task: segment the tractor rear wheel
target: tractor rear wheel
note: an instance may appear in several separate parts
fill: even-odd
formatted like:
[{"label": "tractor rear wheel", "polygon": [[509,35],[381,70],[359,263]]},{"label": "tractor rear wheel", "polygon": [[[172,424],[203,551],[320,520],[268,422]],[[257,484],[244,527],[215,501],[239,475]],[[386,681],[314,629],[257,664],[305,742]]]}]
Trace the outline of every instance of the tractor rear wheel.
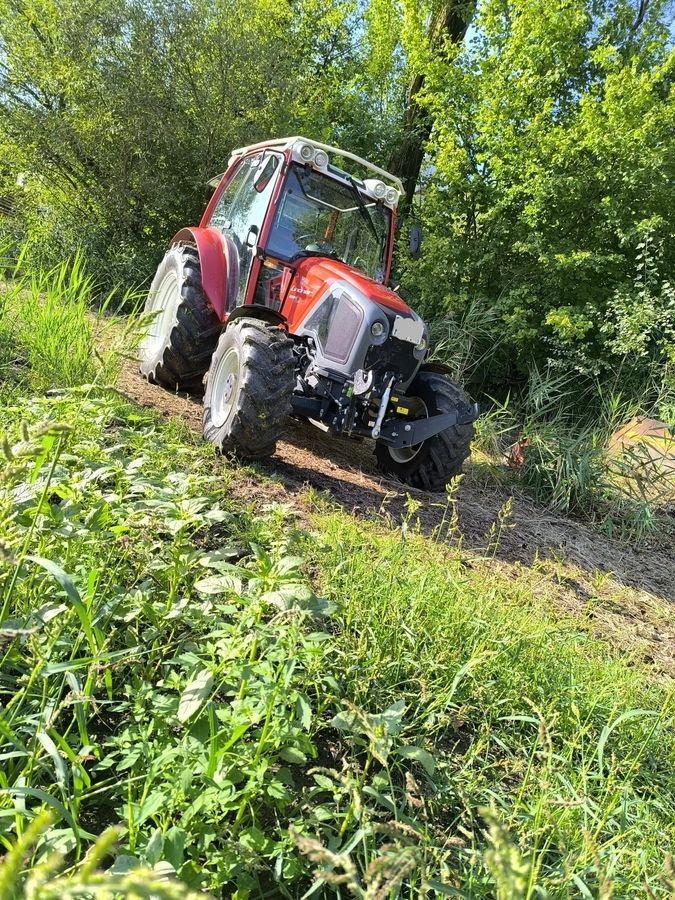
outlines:
[{"label": "tractor rear wheel", "polygon": [[234,453],[245,458],[262,458],[274,453],[277,441],[291,412],[291,399],[295,385],[293,342],[282,329],[253,318],[237,318],[222,334],[212,358],[205,389],[203,419],[203,432],[205,439],[219,447],[224,452]]},{"label": "tractor rear wheel", "polygon": [[[375,453],[380,470],[413,487],[428,491],[442,491],[450,480],[461,472],[462,466],[469,454],[473,431],[473,423],[454,425],[415,446],[404,448],[393,448],[381,441],[376,443]],[[468,395],[445,375],[429,371],[420,371],[406,393],[415,400],[411,412],[416,419],[456,411],[468,411],[473,404]]]},{"label": "tractor rear wheel", "polygon": [[222,328],[222,323],[205,296],[202,286],[200,261],[196,246],[178,245],[168,251],[158,268],[146,301],[145,312],[153,315],[147,333],[140,346],[140,371],[147,380],[172,390],[201,392],[203,379]]}]

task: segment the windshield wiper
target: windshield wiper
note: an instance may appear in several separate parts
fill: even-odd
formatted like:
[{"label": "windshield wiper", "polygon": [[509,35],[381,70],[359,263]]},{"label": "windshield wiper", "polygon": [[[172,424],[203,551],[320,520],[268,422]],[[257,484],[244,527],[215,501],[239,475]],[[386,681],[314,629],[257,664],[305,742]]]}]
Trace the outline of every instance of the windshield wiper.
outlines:
[{"label": "windshield wiper", "polygon": [[379,244],[381,239],[376,229],[370,214],[353,177],[348,174],[347,178],[357,201],[359,210],[362,216],[367,223],[375,238],[379,246]]}]

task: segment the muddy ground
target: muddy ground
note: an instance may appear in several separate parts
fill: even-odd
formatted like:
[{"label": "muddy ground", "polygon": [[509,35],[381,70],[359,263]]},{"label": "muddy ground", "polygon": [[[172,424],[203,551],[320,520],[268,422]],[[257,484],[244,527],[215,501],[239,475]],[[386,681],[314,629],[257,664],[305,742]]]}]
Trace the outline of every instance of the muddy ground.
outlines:
[{"label": "muddy ground", "polygon": [[[675,602],[675,546],[633,547],[604,536],[582,523],[560,517],[538,506],[521,493],[499,485],[481,466],[470,465],[455,497],[465,554],[494,558],[492,563],[505,577],[517,577],[536,563],[537,577],[532,580],[534,593],[550,599],[564,611],[588,621],[591,631],[624,647],[669,676],[675,676],[675,632],[670,604]],[[240,478],[235,489],[249,500],[290,500],[302,511],[308,487],[321,492],[348,512],[360,517],[377,518],[388,527],[396,527],[406,513],[406,497],[412,496],[422,504],[415,513],[425,534],[435,534],[447,518],[446,496],[407,489],[377,472],[371,443],[336,438],[326,435],[308,423],[291,420],[285,440],[279,443],[275,456],[255,466],[266,479]],[[140,405],[155,407],[165,415],[180,419],[201,435],[201,400],[171,393],[147,384],[139,375],[135,362],[128,362],[117,386]],[[506,520],[502,514],[507,503],[510,507]],[[495,528],[499,529],[499,541],[494,540]]]}]

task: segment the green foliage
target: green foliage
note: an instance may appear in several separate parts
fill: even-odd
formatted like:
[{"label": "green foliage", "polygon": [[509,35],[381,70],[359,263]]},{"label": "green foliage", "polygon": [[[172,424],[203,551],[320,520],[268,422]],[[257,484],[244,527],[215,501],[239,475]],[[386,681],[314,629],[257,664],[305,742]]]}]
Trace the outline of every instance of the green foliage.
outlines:
[{"label": "green foliage", "polygon": [[506,348],[502,348],[504,335],[499,336],[499,312],[494,308],[487,308],[478,298],[468,302],[460,312],[450,312],[443,318],[432,319],[430,323],[430,333],[432,352],[432,359],[438,359],[451,367],[453,378],[463,384],[479,385],[486,372],[495,367],[497,360],[503,357]]},{"label": "green foliage", "polygon": [[[351,703],[365,712],[341,714],[340,729],[350,723],[354,751],[361,747],[370,772],[381,770],[376,792],[364,785],[354,806],[361,823],[391,816],[416,828],[418,861],[407,876],[414,897],[425,877],[441,884],[438,895],[469,897],[601,896],[611,883],[615,896],[668,895],[660,876],[672,833],[675,785],[671,776],[673,696],[581,632],[576,623],[551,617],[542,604],[532,599],[533,583],[506,573],[501,578],[493,566],[447,548],[444,529],[436,544],[416,532],[413,513],[397,535],[374,524],[361,524],[341,513],[319,515],[322,543],[309,549],[322,574],[323,591],[342,604],[340,632],[336,636],[343,682]],[[392,733],[402,745],[416,747],[433,757],[387,752]],[[341,859],[337,863],[351,880],[369,864]],[[329,867],[328,855],[314,848],[318,864]],[[382,709],[394,726],[382,727]],[[405,776],[405,759],[413,762]]]},{"label": "green foliage", "polygon": [[672,367],[675,362],[675,287],[668,281],[661,278],[658,271],[662,253],[657,257],[654,252],[652,236],[648,233],[637,247],[636,272],[632,286],[617,290],[609,302],[605,321],[601,330],[607,337],[608,350],[617,357],[623,356],[631,359],[633,367],[637,366],[643,368],[651,362]]},{"label": "green foliage", "polygon": [[[480,302],[499,316],[494,335],[502,340],[502,352],[491,361],[492,379],[504,383],[526,374],[532,361],[560,360],[562,365],[605,376],[628,345],[617,335],[609,337],[605,329],[627,297],[634,298],[633,270],[643,265],[646,233],[652,249],[651,292],[643,314],[655,323],[669,319],[671,295],[652,286],[672,279],[675,262],[671,211],[675,205],[674,102],[673,71],[675,52],[670,49],[665,4],[649,4],[643,21],[634,22],[634,6],[577,0],[572,3],[487,0],[481,5],[472,38],[450,62],[431,61],[427,68],[426,101],[436,120],[429,152],[432,169],[420,209],[428,232],[422,260],[409,266],[407,278],[428,314]],[[647,326],[642,340],[651,356],[659,347]]]},{"label": "green foliage", "polygon": [[25,246],[16,261],[8,262],[12,273],[2,287],[0,306],[0,377],[3,353],[6,378],[0,380],[0,395],[15,387],[18,382],[37,390],[77,386],[87,382],[111,383],[117,375],[121,350],[132,351],[135,344],[133,333],[134,315],[123,323],[108,314],[108,308],[116,299],[131,311],[140,298],[128,290],[124,293],[113,290],[101,298],[93,277],[87,272],[82,255],[78,253],[70,260],[59,264],[49,271],[31,270],[26,264],[26,250]]},{"label": "green foliage", "polygon": [[[1,841],[9,848],[12,834],[20,835],[45,803],[53,810],[53,821],[33,850],[32,863],[39,866],[54,851],[82,860],[83,845],[110,821],[118,824],[117,874],[143,865],[158,873],[177,873],[197,890],[232,883],[244,893],[260,884],[294,879],[302,869],[286,829],[290,820],[300,825],[296,773],[318,754],[311,733],[334,689],[324,662],[325,634],[312,626],[327,610],[314,596],[291,549],[293,534],[282,514],[241,522],[223,504],[221,479],[202,475],[203,455],[172,442],[170,432],[158,432],[150,415],[140,416],[119,397],[73,392],[2,411],[2,426],[14,432],[22,416],[23,437],[5,443],[6,464],[0,486],[3,559],[0,579],[3,667],[2,743],[8,753],[0,785]],[[177,456],[186,463],[183,472],[169,468]]]},{"label": "green foliage", "polygon": [[54,3],[50,0],[31,0],[19,5],[8,1],[0,4],[0,152],[0,172],[22,215],[14,227],[28,232],[31,257],[48,266],[81,247],[110,285],[122,280],[133,286],[148,279],[170,236],[181,226],[198,222],[207,198],[206,181],[225,168],[231,149],[301,127],[313,134],[329,133],[337,116],[334,101],[341,97],[340,80],[350,72],[350,40],[345,25],[354,9],[351,0],[338,0],[328,5],[310,0],[293,6],[279,0],[236,1],[174,0],[168,4],[133,0]]}]

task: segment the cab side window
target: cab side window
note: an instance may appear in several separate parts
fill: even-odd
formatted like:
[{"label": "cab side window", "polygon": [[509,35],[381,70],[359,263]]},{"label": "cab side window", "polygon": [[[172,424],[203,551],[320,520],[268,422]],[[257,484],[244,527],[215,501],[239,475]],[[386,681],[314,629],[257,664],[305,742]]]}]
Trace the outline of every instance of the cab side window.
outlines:
[{"label": "cab side window", "polygon": [[257,242],[265,215],[281,166],[282,156],[270,151],[241,159],[237,169],[218,200],[209,221],[209,225],[217,228],[234,242],[239,255],[240,276],[237,305],[243,301]]},{"label": "cab side window", "polygon": [[224,232],[229,232],[231,228],[231,210],[249,174],[249,168],[246,164],[248,160],[243,160],[240,164],[219,198],[210,219],[209,224]]}]

